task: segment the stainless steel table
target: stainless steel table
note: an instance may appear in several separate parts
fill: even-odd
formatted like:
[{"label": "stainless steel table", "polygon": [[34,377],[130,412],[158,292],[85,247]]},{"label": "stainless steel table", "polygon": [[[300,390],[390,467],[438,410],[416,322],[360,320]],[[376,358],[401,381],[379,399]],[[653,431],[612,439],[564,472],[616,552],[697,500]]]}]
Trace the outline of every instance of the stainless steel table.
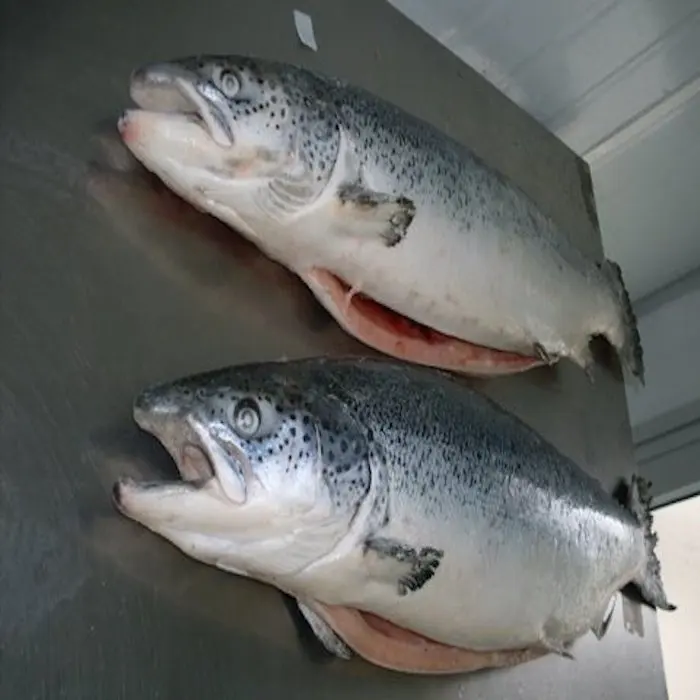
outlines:
[{"label": "stainless steel table", "polygon": [[[314,19],[319,52],[302,48],[293,29],[291,2],[175,2],[66,0],[60,3],[3,0],[0,140],[0,697],[9,699],[226,698],[531,698],[662,699],[666,694],[654,615],[645,611],[647,634],[642,640],[624,633],[619,608],[610,635],[600,644],[588,636],[577,648],[575,662],[550,657],[515,669],[460,678],[436,679],[399,676],[362,663],[328,660],[309,640],[276,591],[199,565],[113,512],[109,489],[118,473],[173,474],[173,467],[155,441],[138,431],[129,414],[132,397],[144,384],[227,363],[332,352],[366,351],[337,328],[295,279],[257,253],[223,225],[193,211],[147,177],[119,147],[114,124],[128,100],[127,81],[132,67],[145,61],[202,51],[255,53],[301,62],[348,78],[396,102],[474,146],[479,153],[520,182],[585,248],[600,251],[588,172],[570,151],[471,71],[386,4],[364,0],[303,3]],[[516,412],[608,483],[632,468],[630,433],[622,384],[616,372],[600,370],[592,386],[575,367],[564,365],[511,379],[473,383]]]}]

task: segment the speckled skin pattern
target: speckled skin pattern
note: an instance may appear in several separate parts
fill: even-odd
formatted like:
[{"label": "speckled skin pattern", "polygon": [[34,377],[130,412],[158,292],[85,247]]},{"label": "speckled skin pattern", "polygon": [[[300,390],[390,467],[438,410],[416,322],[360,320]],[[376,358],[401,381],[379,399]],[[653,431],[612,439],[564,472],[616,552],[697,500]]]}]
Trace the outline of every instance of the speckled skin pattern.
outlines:
[{"label": "speckled skin pattern", "polygon": [[[308,359],[287,362],[254,364],[214,371],[147,390],[136,400],[137,421],[160,438],[177,460],[192,420],[202,424],[229,458],[208,450],[217,475],[228,469],[243,474],[241,453],[250,465],[245,505],[206,499],[206,488],[181,483],[180,501],[167,513],[158,494],[132,484],[119,495],[122,511],[169,539],[193,557],[267,581],[300,598],[364,609],[441,642],[476,650],[520,648],[541,644],[558,650],[599,623],[614,593],[643,574],[647,563],[643,525],[593,479],[518,419],[445,373],[401,363],[366,359]],[[414,588],[398,585],[407,571],[402,557],[380,556],[366,543],[388,543],[400,555],[411,550],[431,556],[432,577],[417,569]],[[237,435],[232,422],[238,403],[252,399],[260,405],[261,432],[249,440]],[[201,499],[201,514],[196,514],[195,500]]]},{"label": "speckled skin pattern", "polygon": [[[484,346],[531,355],[536,345],[552,359],[567,357],[586,368],[593,362],[588,345],[592,335],[604,335],[619,352],[624,366],[643,378],[643,362],[636,322],[617,266],[586,258],[524,192],[481,161],[472,151],[424,122],[361,89],[295,66],[239,56],[201,56],[142,67],[132,78],[132,97],[146,110],[161,111],[160,120],[142,128],[143,138],[127,141],[135,155],[181,195],[250,236],[266,253],[302,276],[313,265],[326,268],[383,305],[439,331]],[[166,111],[175,111],[176,77],[198,91],[210,122],[225,125],[231,141],[214,152],[205,141],[212,139],[203,128],[188,137],[188,148],[199,142],[199,163],[165,135]],[[396,212],[389,204],[377,207],[374,222],[368,210],[340,205],[337,193],[349,184],[380,196],[407,199],[416,210],[404,236],[385,236],[386,221]]]}]

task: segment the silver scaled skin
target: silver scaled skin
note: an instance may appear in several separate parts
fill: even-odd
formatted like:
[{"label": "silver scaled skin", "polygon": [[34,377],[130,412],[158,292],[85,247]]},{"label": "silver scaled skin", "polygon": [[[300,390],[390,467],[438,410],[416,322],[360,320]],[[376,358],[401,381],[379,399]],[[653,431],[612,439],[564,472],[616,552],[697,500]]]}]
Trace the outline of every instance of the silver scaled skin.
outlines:
[{"label": "silver scaled skin", "polygon": [[[119,125],[124,143],[140,161],[187,201],[228,223],[301,278],[341,326],[367,344],[401,359],[476,374],[503,374],[536,366],[532,358],[550,364],[567,357],[589,371],[594,363],[589,344],[594,335],[608,339],[628,372],[644,381],[643,356],[635,317],[617,264],[585,257],[523,191],[484,163],[471,150],[413,116],[357,87],[295,66],[249,57],[204,55],[144,66],[132,74],[131,95],[141,109],[126,110]],[[384,331],[352,317],[350,300],[359,292],[398,315],[483,351],[448,350],[424,342],[408,352]],[[335,292],[326,272],[348,287],[345,301]]]},{"label": "silver scaled skin", "polygon": [[440,643],[477,651],[541,648],[568,656],[573,643],[590,629],[602,637],[608,624],[610,601],[622,590],[652,606],[671,610],[661,582],[644,481],[634,478],[614,495],[522,422],[446,373],[393,361],[361,359],[308,359],[284,362],[250,364],[213,371],[150,388],[137,398],[133,415],[140,426],[158,437],[174,458],[184,480],[143,485],[127,479],[115,485],[115,501],[122,512],[167,539],[192,557],[230,572],[262,580],[296,597],[323,639],[323,621],[308,610],[315,603],[363,610]]}]

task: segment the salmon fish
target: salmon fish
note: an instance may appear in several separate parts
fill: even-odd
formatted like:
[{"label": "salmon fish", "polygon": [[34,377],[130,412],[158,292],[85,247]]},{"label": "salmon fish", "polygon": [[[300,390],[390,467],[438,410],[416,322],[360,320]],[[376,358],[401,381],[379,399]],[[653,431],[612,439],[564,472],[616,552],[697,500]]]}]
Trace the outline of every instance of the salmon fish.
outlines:
[{"label": "salmon fish", "polygon": [[615,349],[623,368],[644,383],[643,355],[634,313],[617,263],[585,257],[523,191],[479,159],[471,150],[415,117],[361,89],[299,67],[250,57],[205,55],[146,65],[133,72],[129,90],[138,107],[123,112],[118,126],[124,142],[136,158],[186,201],[222,220],[254,242],[268,256],[298,276],[345,331],[368,346],[391,357],[476,376],[503,376],[567,358],[591,373],[594,362],[590,339],[603,336]]},{"label": "salmon fish", "polygon": [[311,358],[282,362],[264,362],[219,369],[148,388],[135,399],[134,416],[138,426],[156,436],[176,462],[182,481],[141,483],[127,478],[115,483],[114,500],[120,512],[166,539],[190,557],[228,572],[269,584],[295,598],[314,632],[329,651],[344,659],[356,654],[374,664],[406,673],[454,673],[522,663],[548,653],[572,657],[574,642],[590,630],[603,637],[619,590],[640,614],[640,603],[671,611],[661,580],[646,482],[635,476],[611,493],[522,422],[484,396],[465,387],[450,373],[390,359]]}]

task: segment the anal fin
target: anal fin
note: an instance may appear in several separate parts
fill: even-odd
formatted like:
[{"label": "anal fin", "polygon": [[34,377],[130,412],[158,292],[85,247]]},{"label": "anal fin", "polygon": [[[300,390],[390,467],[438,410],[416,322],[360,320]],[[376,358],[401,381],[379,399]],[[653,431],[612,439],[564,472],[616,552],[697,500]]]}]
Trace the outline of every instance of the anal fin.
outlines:
[{"label": "anal fin", "polygon": [[606,606],[602,609],[600,617],[597,619],[591,627],[591,630],[598,640],[601,640],[607,632],[614,612],[617,599],[617,595],[614,595],[608,602]]},{"label": "anal fin", "polygon": [[444,555],[442,550],[428,546],[419,549],[390,538],[376,537],[369,537],[364,544],[365,562],[369,572],[375,578],[386,581],[395,586],[399,595],[403,596],[420,589],[434,576]]},{"label": "anal fin", "polygon": [[345,228],[350,234],[374,236],[382,240],[387,247],[392,247],[400,243],[404,238],[416,212],[415,204],[409,198],[371,191],[359,183],[349,183],[339,186],[337,194],[341,215],[347,217]]},{"label": "anal fin", "polygon": [[549,365],[553,365],[557,363],[559,358],[555,355],[551,354],[545,349],[543,345],[539,343],[535,343],[533,347],[534,355],[538,357],[544,364]]},{"label": "anal fin", "polygon": [[541,640],[542,647],[549,652],[570,660],[575,659],[570,649],[571,645],[562,643],[545,638]]},{"label": "anal fin", "polygon": [[570,660],[574,659],[572,652],[573,642],[562,639],[557,632],[561,628],[557,620],[553,619],[546,623],[540,638],[540,645],[549,652]]}]

